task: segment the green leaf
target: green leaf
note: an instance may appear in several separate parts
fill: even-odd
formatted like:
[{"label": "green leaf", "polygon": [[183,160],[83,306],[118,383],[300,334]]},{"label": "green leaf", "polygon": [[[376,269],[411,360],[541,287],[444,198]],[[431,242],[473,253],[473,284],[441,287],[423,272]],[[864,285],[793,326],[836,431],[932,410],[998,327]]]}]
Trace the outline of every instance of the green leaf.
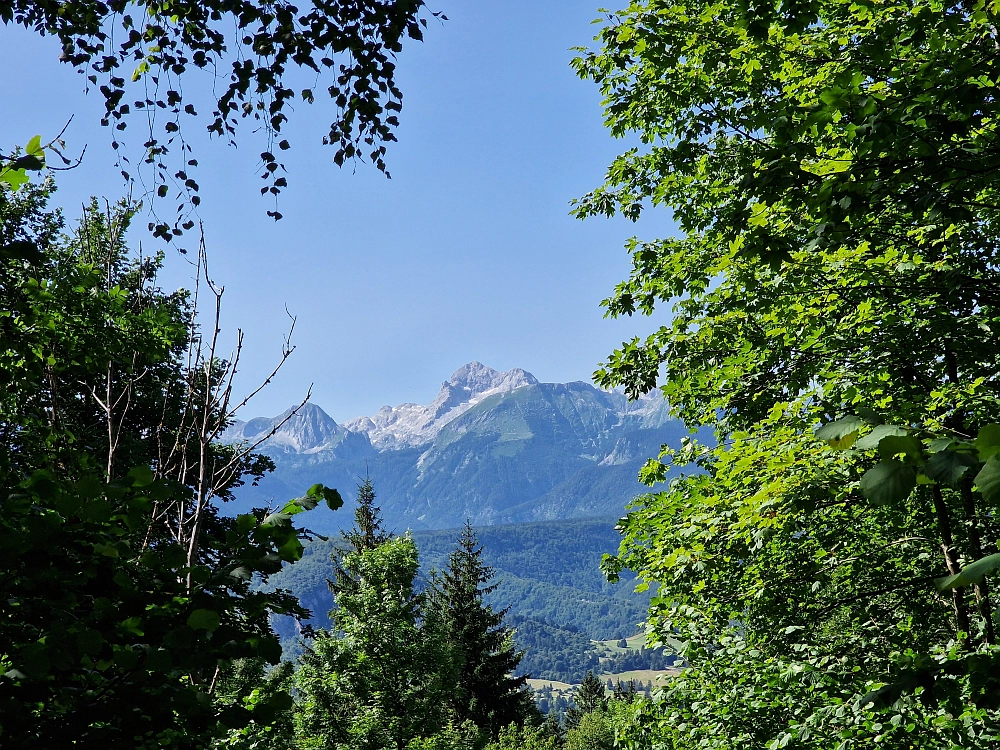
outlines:
[{"label": "green leaf", "polygon": [[988,574],[1000,567],[1000,552],[980,559],[964,568],[957,574],[935,579],[935,586],[941,591],[958,588],[979,583]]},{"label": "green leaf", "polygon": [[44,157],[44,151],[41,145],[41,135],[36,135],[31,138],[26,146],[25,151],[28,155],[40,158]]},{"label": "green leaf", "polygon": [[844,92],[839,88],[830,88],[822,91],[819,95],[821,101],[830,106],[836,105],[842,100]]},{"label": "green leaf", "polygon": [[15,160],[10,166],[10,168],[15,170],[36,171],[41,171],[44,167],[44,161],[36,156],[28,155],[24,155]]},{"label": "green leaf", "polygon": [[281,713],[288,710],[294,705],[294,701],[291,696],[287,692],[281,691],[270,696],[255,705],[252,710],[253,716],[256,721],[263,724],[270,724]]},{"label": "green leaf", "polygon": [[976,462],[970,455],[950,450],[944,450],[931,455],[925,463],[923,471],[931,479],[937,482],[948,485],[955,485],[958,481]]},{"label": "green leaf", "polygon": [[931,453],[934,453],[946,450],[952,446],[955,442],[952,438],[935,438],[928,443],[927,451]]},{"label": "green leaf", "polygon": [[981,429],[978,436],[973,444],[979,453],[980,460],[987,461],[1000,451],[1000,425],[996,424],[988,424]]},{"label": "green leaf", "polygon": [[281,661],[282,651],[280,641],[275,637],[270,634],[265,636],[252,636],[248,641],[256,650],[257,655],[264,659],[271,664],[277,664]]},{"label": "green leaf", "polygon": [[140,653],[134,649],[128,646],[120,648],[116,646],[114,649],[114,663],[119,669],[127,671],[133,668],[138,662],[140,657]]},{"label": "green leaf", "polygon": [[882,439],[888,437],[900,437],[908,434],[904,428],[893,425],[883,425],[877,426],[867,435],[857,440],[855,447],[862,450],[867,450],[877,448]]},{"label": "green leaf", "polygon": [[260,529],[269,529],[277,527],[286,526],[291,524],[291,515],[284,508],[280,511],[276,511],[266,516],[260,524]]},{"label": "green leaf", "polygon": [[219,720],[222,725],[230,729],[242,729],[249,725],[252,719],[252,714],[246,708],[236,705],[232,705],[222,710],[219,715]]},{"label": "green leaf", "polygon": [[884,459],[888,460],[899,454],[905,454],[907,458],[910,458],[918,461],[922,459],[922,443],[914,437],[910,435],[898,436],[890,435],[883,438],[878,444],[880,456]]},{"label": "green leaf", "polygon": [[825,154],[826,158],[814,159],[805,159],[800,162],[800,168],[804,171],[821,177],[844,172],[850,170],[853,162],[853,153],[848,149],[833,149]]},{"label": "green leaf", "polygon": [[150,671],[167,672],[173,667],[173,660],[169,651],[161,648],[147,651],[145,664],[145,668]]},{"label": "green leaf", "polygon": [[871,408],[862,406],[858,406],[856,409],[858,416],[862,417],[866,423],[874,426],[881,425],[883,422],[882,418]]},{"label": "green leaf", "polygon": [[975,483],[977,487],[987,501],[993,501],[1000,497],[1000,456],[994,454],[985,464],[975,478]]},{"label": "green leaf", "polygon": [[815,432],[817,438],[826,442],[835,449],[847,449],[856,441],[858,429],[865,424],[864,420],[857,416],[851,415],[819,427]]},{"label": "green leaf", "polygon": [[22,169],[0,168],[0,184],[5,184],[14,192],[18,191],[21,186],[29,182],[26,172]]},{"label": "green leaf", "polygon": [[0,247],[0,259],[13,259],[24,260],[34,263],[41,262],[45,257],[35,243],[24,240],[16,240]]},{"label": "green leaf", "polygon": [[278,552],[282,560],[289,562],[295,562],[301,559],[304,549],[302,544],[296,535],[290,534],[287,539],[281,542],[278,547]]},{"label": "green leaf", "polygon": [[248,580],[252,578],[252,571],[248,566],[241,565],[232,569],[228,574],[232,577],[239,580]]},{"label": "green leaf", "polygon": [[80,653],[94,655],[100,653],[104,640],[102,635],[99,631],[91,629],[78,634],[76,638],[77,642],[77,647]]},{"label": "green leaf", "polygon": [[869,501],[876,505],[884,505],[901,502],[908,497],[916,485],[916,472],[912,467],[897,460],[889,460],[880,462],[863,476],[860,482],[861,491]]},{"label": "green leaf", "polygon": [[343,506],[344,502],[338,490],[324,486],[318,483],[312,486],[307,492],[307,497],[313,497],[324,500],[330,510],[336,510]]},{"label": "green leaf", "polygon": [[221,623],[220,615],[215,611],[208,609],[197,609],[192,612],[187,619],[187,623],[192,629],[201,630],[213,631],[217,629]]},{"label": "green leaf", "polygon": [[252,514],[242,514],[237,517],[237,531],[241,534],[246,534],[253,530],[257,525],[257,518]]},{"label": "green leaf", "polygon": [[317,502],[314,498],[302,498],[288,501],[285,506],[281,509],[280,513],[289,517],[305,511],[310,510],[316,506]]},{"label": "green leaf", "polygon": [[118,626],[119,630],[125,633],[138,636],[144,635],[144,632],[142,628],[142,618],[134,616],[121,621]]},{"label": "green leaf", "polygon": [[169,648],[176,649],[188,649],[194,639],[194,631],[189,626],[183,626],[167,632],[163,638],[163,644]]},{"label": "green leaf", "polygon": [[132,487],[144,487],[153,483],[155,477],[151,469],[147,466],[135,466],[127,473],[132,480]]}]

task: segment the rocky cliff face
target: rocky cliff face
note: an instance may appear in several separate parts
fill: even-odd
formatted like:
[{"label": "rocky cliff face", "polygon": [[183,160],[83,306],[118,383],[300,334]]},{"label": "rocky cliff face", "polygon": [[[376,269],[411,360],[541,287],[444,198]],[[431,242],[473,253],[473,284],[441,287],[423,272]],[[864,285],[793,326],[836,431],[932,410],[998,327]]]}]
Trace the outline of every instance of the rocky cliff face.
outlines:
[{"label": "rocky cliff face", "polygon": [[457,370],[448,381],[443,383],[437,396],[428,406],[409,403],[394,406],[384,406],[374,416],[357,418],[344,423],[345,429],[367,435],[373,446],[380,450],[393,450],[424,445],[432,441],[444,426],[491,395],[506,392],[539,382],[531,374],[519,368],[501,372],[475,361]]},{"label": "rocky cliff face", "polygon": [[[584,382],[562,384],[542,383],[520,368],[501,373],[474,361],[456,371],[429,405],[404,404],[338,425],[316,405],[308,405],[278,428],[260,447],[276,461],[277,470],[256,488],[243,488],[242,502],[259,505],[299,495],[315,481],[336,487],[349,497],[360,476],[373,477],[388,522],[404,528],[446,528],[458,526],[467,518],[480,525],[560,518],[619,514],[631,497],[645,489],[635,479],[644,459],[658,453],[662,443],[676,444],[686,431],[682,424],[670,419],[659,395],[631,403],[620,393],[602,391]],[[273,431],[285,415],[254,419],[230,429],[228,439],[257,440]],[[348,513],[328,523],[350,523]]]},{"label": "rocky cliff face", "polygon": [[273,418],[259,417],[246,422],[236,422],[224,433],[224,440],[228,442],[246,441],[253,443],[266,438],[266,447],[269,452],[304,454],[312,453],[332,447],[343,440],[347,431],[341,427],[318,406],[308,402],[295,413],[290,409]]}]

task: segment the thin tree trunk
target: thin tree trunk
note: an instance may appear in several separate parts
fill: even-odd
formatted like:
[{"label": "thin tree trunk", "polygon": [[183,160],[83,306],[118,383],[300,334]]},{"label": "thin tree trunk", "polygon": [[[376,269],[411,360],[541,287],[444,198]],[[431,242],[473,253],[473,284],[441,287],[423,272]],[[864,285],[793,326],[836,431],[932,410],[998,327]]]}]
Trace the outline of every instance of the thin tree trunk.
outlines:
[{"label": "thin tree trunk", "polygon": [[[939,485],[933,485],[932,490],[933,501],[941,542],[941,547],[949,574],[955,575],[960,571],[954,550],[950,516]],[[969,618],[963,591],[959,587],[951,590],[953,608],[955,613],[958,632],[970,633]]]},{"label": "thin tree trunk", "polygon": [[[961,481],[961,493],[965,514],[969,544],[969,550],[973,560],[981,559],[983,555],[979,525],[974,493],[972,489],[972,478]],[[975,594],[980,614],[984,621],[984,643],[988,645],[995,643],[995,634],[993,620],[993,611],[988,582],[984,576],[982,581],[974,587]]]}]

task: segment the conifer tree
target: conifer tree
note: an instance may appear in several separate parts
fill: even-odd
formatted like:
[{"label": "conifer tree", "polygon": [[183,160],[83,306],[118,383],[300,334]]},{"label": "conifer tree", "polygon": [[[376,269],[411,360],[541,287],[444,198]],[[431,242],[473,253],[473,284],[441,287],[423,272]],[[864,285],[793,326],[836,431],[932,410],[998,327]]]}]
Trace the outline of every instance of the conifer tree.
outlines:
[{"label": "conifer tree", "polygon": [[592,671],[588,671],[574,696],[574,705],[566,712],[566,728],[576,728],[584,715],[607,708],[607,696],[604,684],[596,677]]},{"label": "conifer tree", "polygon": [[358,485],[357,506],[355,513],[355,525],[351,530],[342,532],[341,536],[346,545],[346,549],[335,550],[332,556],[334,564],[334,579],[327,582],[335,597],[346,591],[356,590],[359,580],[359,572],[355,570],[346,562],[350,553],[362,554],[377,548],[393,537],[392,533],[384,531],[382,525],[383,521],[379,506],[375,504],[376,495],[373,483],[367,476],[364,481]]},{"label": "conifer tree", "polygon": [[565,738],[565,730],[560,721],[558,714],[558,710],[555,708],[547,714],[542,730],[545,736],[553,738],[556,746],[561,746]]},{"label": "conifer tree", "polygon": [[630,704],[635,700],[638,694],[634,680],[630,680],[625,684],[619,679],[614,688],[613,697],[615,700],[624,702]]},{"label": "conifer tree", "polygon": [[502,626],[507,610],[495,611],[483,599],[497,587],[491,583],[495,572],[482,562],[482,549],[471,526],[467,521],[446,569],[440,577],[432,592],[432,609],[443,640],[453,655],[457,672],[457,688],[454,693],[452,709],[459,720],[470,720],[493,737],[504,727],[512,723],[521,724],[537,710],[529,693],[524,690],[527,678],[511,676],[524,655],[513,645],[513,631]]},{"label": "conifer tree", "polygon": [[319,631],[309,650],[303,656],[296,676],[299,705],[296,722],[301,745],[318,750],[403,750],[412,741],[441,732],[449,722],[447,696],[453,691],[446,647],[421,627],[421,613],[424,597],[413,589],[419,566],[416,546],[408,535],[389,539],[371,550],[346,552],[343,559],[344,569],[353,576],[351,587],[338,592],[337,607],[331,614],[334,627],[331,631]]}]

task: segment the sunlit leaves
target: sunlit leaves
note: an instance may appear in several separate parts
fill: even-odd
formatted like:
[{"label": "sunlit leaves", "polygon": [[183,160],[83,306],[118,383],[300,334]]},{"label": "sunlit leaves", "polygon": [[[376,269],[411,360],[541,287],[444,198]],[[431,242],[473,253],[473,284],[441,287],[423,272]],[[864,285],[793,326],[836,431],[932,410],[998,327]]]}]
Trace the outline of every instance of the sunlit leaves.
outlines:
[{"label": "sunlit leaves", "polygon": [[[306,612],[287,591],[254,591],[250,582],[300,558],[308,532],[291,522],[324,500],[336,506],[336,491],[319,486],[308,497],[286,503],[268,522],[263,509],[228,519],[209,497],[196,495],[198,467],[190,457],[230,465],[230,477],[214,481],[210,492],[225,499],[237,478],[258,476],[273,464],[257,455],[234,463],[231,446],[207,445],[167,471],[163,450],[187,450],[192,404],[184,395],[205,373],[192,377],[184,362],[191,316],[185,292],[164,292],[154,286],[159,257],[133,259],[120,241],[134,207],[127,203],[98,206],[95,199],[76,232],[68,236],[58,214],[44,211],[45,187],[30,185],[0,194],[0,421],[6,443],[0,454],[0,675],[0,734],[28,747],[55,747],[71,735],[80,746],[112,747],[124,736],[136,748],[156,746],[169,734],[172,747],[204,747],[216,730],[219,716],[210,693],[217,669],[240,657],[278,662],[281,650],[267,623],[271,613],[302,617]],[[110,454],[108,418],[98,403],[110,390],[116,451]],[[176,526],[162,523],[166,515],[176,515]]]},{"label": "sunlit leaves", "polygon": [[838,449],[845,449],[851,447],[857,438],[858,431],[865,422],[859,417],[849,416],[824,425],[816,430],[816,437],[827,442],[832,447]]},{"label": "sunlit leaves", "polygon": [[29,181],[29,172],[42,170],[45,166],[45,154],[41,142],[41,135],[31,137],[22,154],[16,154],[7,158],[0,154],[0,190],[7,189],[15,192]]},{"label": "sunlit leaves", "polygon": [[986,678],[995,650],[985,624],[996,601],[938,595],[929,581],[995,549],[1000,442],[997,364],[1000,360],[997,246],[1000,221],[1000,102],[993,94],[1000,72],[994,21],[988,12],[920,0],[906,5],[839,2],[763,5],[709,0],[683,3],[638,1],[604,19],[596,51],[581,50],[574,67],[599,87],[610,132],[640,142],[609,165],[605,183],[574,205],[577,216],[618,214],[634,220],[653,208],[666,208],[677,230],[670,239],[629,242],[632,270],[603,303],[611,316],[660,313],[664,317],[650,334],[624,343],[599,370],[600,384],[638,395],[660,387],[675,413],[693,424],[714,426],[718,445],[696,465],[700,471],[638,501],[626,522],[619,560],[659,589],[649,616],[655,634],[689,633],[691,670],[668,688],[639,747],[911,747],[941,748],[996,745],[997,687]]},{"label": "sunlit leaves", "polygon": [[996,424],[988,424],[982,428],[973,444],[982,460],[985,461],[996,455],[1000,450],[1000,425]]},{"label": "sunlit leaves", "polygon": [[1000,567],[1000,554],[993,554],[967,565],[957,574],[941,578],[935,580],[935,584],[939,590],[944,590],[963,587],[979,583],[986,575],[995,571]]},{"label": "sunlit leaves", "polygon": [[218,612],[208,609],[197,609],[190,614],[187,619],[187,625],[196,630],[214,631],[220,626],[221,620]]},{"label": "sunlit leaves", "polygon": [[343,506],[343,500],[338,490],[327,487],[321,484],[314,484],[307,492],[307,498],[322,499],[330,510],[336,510]]},{"label": "sunlit leaves", "polygon": [[900,437],[908,434],[906,430],[900,427],[893,425],[877,425],[868,434],[861,438],[855,443],[855,447],[861,450],[868,450],[878,448],[883,438],[890,436]]}]

